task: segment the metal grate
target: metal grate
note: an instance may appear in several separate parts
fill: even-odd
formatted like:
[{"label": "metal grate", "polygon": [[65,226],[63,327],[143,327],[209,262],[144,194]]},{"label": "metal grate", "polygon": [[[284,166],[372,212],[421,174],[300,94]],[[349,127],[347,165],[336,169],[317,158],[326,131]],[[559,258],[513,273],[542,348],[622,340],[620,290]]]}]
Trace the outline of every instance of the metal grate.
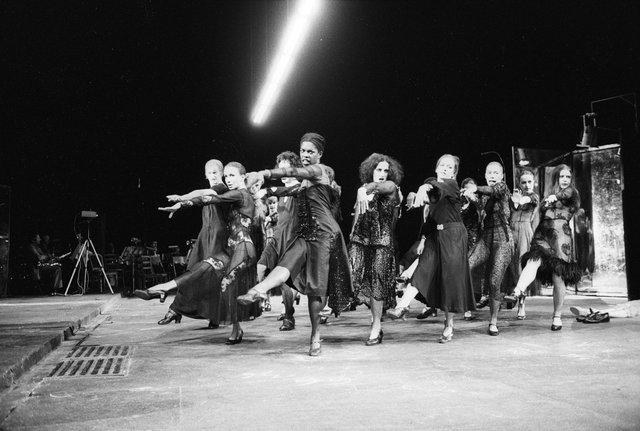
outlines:
[{"label": "metal grate", "polygon": [[122,376],[127,375],[132,351],[132,346],[122,345],[108,345],[102,346],[94,345],[92,346],[83,346],[77,347],[70,352],[63,361],[58,363],[49,375],[49,377],[77,377]]}]

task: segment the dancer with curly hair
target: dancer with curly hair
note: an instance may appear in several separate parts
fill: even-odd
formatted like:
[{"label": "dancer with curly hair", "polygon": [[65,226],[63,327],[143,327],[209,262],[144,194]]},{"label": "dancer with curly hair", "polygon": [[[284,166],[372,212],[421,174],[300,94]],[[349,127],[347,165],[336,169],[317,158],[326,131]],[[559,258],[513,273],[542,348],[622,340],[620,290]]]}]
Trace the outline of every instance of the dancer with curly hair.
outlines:
[{"label": "dancer with curly hair", "polygon": [[365,344],[369,346],[380,344],[383,338],[383,332],[381,328],[381,318],[384,310],[395,307],[395,275],[397,270],[395,229],[402,199],[399,186],[403,176],[402,166],[393,158],[383,154],[373,153],[360,164],[360,178],[362,185],[358,190],[355,211],[354,223],[350,237],[349,254],[352,263],[354,292],[359,301],[368,303],[372,316],[372,323],[369,337]]}]

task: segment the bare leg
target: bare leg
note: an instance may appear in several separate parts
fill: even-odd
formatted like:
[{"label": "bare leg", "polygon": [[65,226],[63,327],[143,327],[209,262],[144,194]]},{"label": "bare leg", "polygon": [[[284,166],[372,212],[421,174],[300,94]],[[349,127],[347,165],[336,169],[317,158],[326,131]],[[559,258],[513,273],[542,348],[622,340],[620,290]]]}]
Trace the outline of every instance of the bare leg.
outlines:
[{"label": "bare leg", "polygon": [[228,288],[228,299],[229,315],[229,319],[232,323],[232,331],[228,339],[229,340],[236,340],[239,338],[242,331],[239,323],[238,308],[238,304],[236,300],[237,294],[237,282],[232,282]]},{"label": "bare leg", "polygon": [[285,283],[289,279],[290,275],[289,270],[283,267],[276,266],[263,280],[253,287],[253,289],[259,292],[264,294],[268,291]]},{"label": "bare leg", "polygon": [[311,356],[315,356],[320,353],[320,317],[321,319],[320,313],[327,303],[327,297],[309,296],[308,299],[308,306],[312,329],[310,340],[310,349],[309,353]]},{"label": "bare leg", "polygon": [[535,280],[538,269],[542,263],[540,259],[533,260],[529,259],[523,269],[516,286],[514,289],[514,296],[519,296],[524,293],[528,286]]},{"label": "bare leg", "polygon": [[554,287],[553,296],[554,310],[553,315],[552,326],[552,330],[557,330],[561,329],[562,325],[561,316],[561,310],[563,305],[565,294],[566,287],[564,281],[559,275],[553,274],[552,278]]},{"label": "bare leg", "polygon": [[490,319],[489,330],[490,334],[495,333],[496,336],[498,331],[497,327],[498,313],[501,301],[491,298],[489,302],[490,308]]},{"label": "bare leg", "polygon": [[419,292],[413,285],[409,283],[406,288],[403,295],[400,299],[397,304],[396,309],[408,308],[412,300],[416,297]]},{"label": "bare leg", "polygon": [[379,334],[381,330],[381,320],[384,302],[371,298],[370,302],[372,318],[372,324],[369,339],[373,340],[374,339],[378,338]]}]

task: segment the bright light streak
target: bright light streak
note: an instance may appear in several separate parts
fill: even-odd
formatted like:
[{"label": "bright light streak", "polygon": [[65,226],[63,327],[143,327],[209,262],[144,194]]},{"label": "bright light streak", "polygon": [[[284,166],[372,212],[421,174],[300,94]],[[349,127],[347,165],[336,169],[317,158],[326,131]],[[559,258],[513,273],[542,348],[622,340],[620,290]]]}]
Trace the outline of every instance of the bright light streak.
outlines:
[{"label": "bright light streak", "polygon": [[265,81],[251,115],[251,122],[257,126],[264,124],[278,99],[282,89],[292,69],[298,54],[308,34],[314,20],[319,13],[322,0],[298,0],[295,11],[290,17],[279,44],[277,52],[269,70]]}]

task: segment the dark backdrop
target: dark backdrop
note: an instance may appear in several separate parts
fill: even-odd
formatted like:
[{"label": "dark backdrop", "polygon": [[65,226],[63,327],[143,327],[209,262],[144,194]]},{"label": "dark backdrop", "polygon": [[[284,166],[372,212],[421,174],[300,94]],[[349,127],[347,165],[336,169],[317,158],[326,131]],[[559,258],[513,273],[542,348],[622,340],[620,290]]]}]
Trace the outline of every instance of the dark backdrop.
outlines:
[{"label": "dark backdrop", "polygon": [[[12,232],[14,245],[35,229],[63,239],[73,237],[73,217],[79,210],[92,208],[102,215],[106,241],[120,247],[133,235],[160,242],[161,247],[196,236],[200,217],[194,210],[168,220],[155,210],[167,193],[181,193],[204,185],[203,163],[211,157],[244,162],[249,170],[271,166],[275,155],[286,148],[296,150],[299,137],[308,130],[325,134],[329,144],[323,161],[334,167],[344,189],[343,208],[346,228],[358,181],[358,163],[374,150],[396,156],[405,166],[404,190],[414,189],[432,170],[438,155],[448,151],[462,158],[461,175],[482,179],[485,164],[497,157],[480,153],[495,150],[510,164],[510,146],[572,149],[581,137],[580,114],[586,112],[590,100],[638,90],[639,8],[637,2],[403,2],[327,2],[268,124],[258,129],[249,125],[249,115],[293,1],[205,2],[133,1],[120,2],[64,1],[30,2],[6,0],[0,6],[0,58],[3,76],[0,87],[2,149],[0,183],[13,187]],[[627,187],[637,185],[637,147],[629,145],[624,151]],[[414,221],[400,222],[400,243],[406,247],[416,234]]]}]

